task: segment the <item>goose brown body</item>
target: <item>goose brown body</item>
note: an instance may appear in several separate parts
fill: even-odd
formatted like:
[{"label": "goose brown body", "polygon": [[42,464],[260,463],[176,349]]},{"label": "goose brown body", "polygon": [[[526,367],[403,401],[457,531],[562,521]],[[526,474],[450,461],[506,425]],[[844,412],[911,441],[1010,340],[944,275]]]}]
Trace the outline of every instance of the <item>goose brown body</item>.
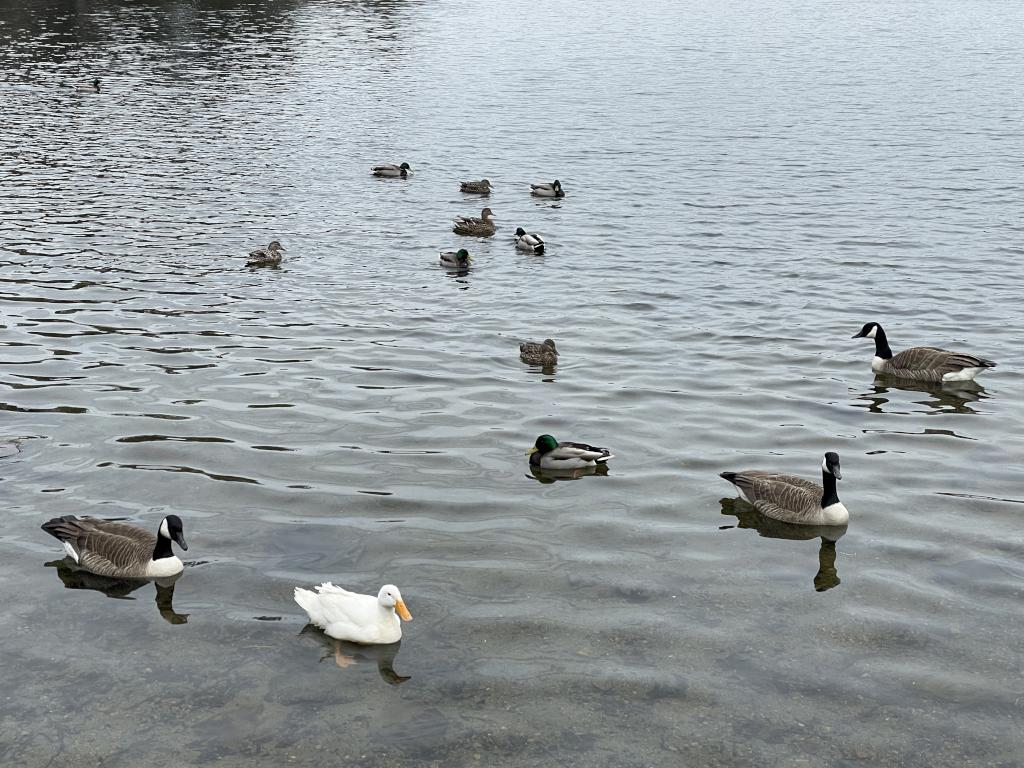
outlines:
[{"label": "goose brown body", "polygon": [[[169,535],[162,543],[157,535],[129,523],[90,517],[66,516],[52,519],[42,525],[42,529],[62,542],[69,555],[83,568],[97,575],[115,578],[149,578],[174,575],[182,570],[184,564],[171,552]],[[168,516],[161,527],[170,519],[178,520],[178,532],[174,537],[183,548],[188,549],[180,532],[180,520],[175,516]],[[165,550],[165,555],[154,560],[161,548]]]}]

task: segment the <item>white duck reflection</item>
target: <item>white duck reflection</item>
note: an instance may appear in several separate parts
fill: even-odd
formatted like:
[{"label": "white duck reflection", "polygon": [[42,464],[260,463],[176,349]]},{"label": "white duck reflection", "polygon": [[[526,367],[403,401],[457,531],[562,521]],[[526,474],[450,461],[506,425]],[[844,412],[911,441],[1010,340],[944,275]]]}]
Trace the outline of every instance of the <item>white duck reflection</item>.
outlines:
[{"label": "white duck reflection", "polygon": [[154,583],[156,591],[155,601],[160,614],[169,624],[178,625],[187,623],[189,615],[176,612],[173,606],[173,599],[175,584],[182,574],[154,580],[150,579],[114,578],[97,575],[80,567],[69,557],[45,563],[45,567],[53,567],[66,588],[98,591],[113,599],[135,600],[129,594],[149,583]]},{"label": "white duck reflection", "polygon": [[899,410],[899,403],[892,403],[891,398],[887,396],[892,391],[919,392],[929,395],[930,399],[913,401],[917,404],[924,406],[927,413],[947,413],[976,414],[978,411],[968,405],[988,398],[985,388],[979,383],[972,381],[963,382],[929,383],[913,380],[900,379],[890,376],[877,375],[870,390],[854,395],[854,404],[859,407],[866,407],[871,413],[907,413]]},{"label": "white duck reflection", "polygon": [[[836,543],[847,531],[848,525],[826,526],[800,525],[782,522],[763,515],[747,502],[734,497],[720,499],[722,515],[734,516],[738,519],[737,528],[756,529],[759,535],[768,538],[796,540],[810,540],[820,537],[820,545],[818,555],[818,570],[812,581],[816,591],[823,592],[838,586],[841,582],[836,569]],[[722,526],[729,529],[734,526]]]},{"label": "white duck reflection", "polygon": [[384,645],[365,645],[336,640],[311,623],[305,625],[299,634],[314,639],[325,651],[318,661],[322,662],[331,658],[339,668],[345,669],[364,661],[375,662],[381,679],[389,685],[400,685],[411,678],[397,674],[393,667],[395,659],[401,647],[401,641]]}]

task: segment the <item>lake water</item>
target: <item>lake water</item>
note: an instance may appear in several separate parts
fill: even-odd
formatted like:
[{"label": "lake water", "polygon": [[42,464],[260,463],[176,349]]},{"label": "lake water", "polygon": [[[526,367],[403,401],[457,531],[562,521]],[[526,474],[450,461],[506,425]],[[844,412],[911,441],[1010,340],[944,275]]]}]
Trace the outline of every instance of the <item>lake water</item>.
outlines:
[{"label": "lake water", "polygon": [[[1021,766],[1024,756],[1021,603],[1024,593],[1022,206],[1024,5],[998,1],[508,2],[60,2],[0,3],[0,457],[0,670],[0,760],[4,765],[203,766]],[[113,599],[57,567],[61,549],[38,525],[63,513],[128,517],[151,529],[172,510],[185,520],[188,568],[172,589],[148,584]],[[347,649],[357,663],[340,668],[329,640],[306,627],[291,590],[328,580],[365,592],[398,583],[414,616],[399,648]],[[824,450],[841,453],[846,534],[789,529],[752,516],[719,471],[774,468],[816,479]],[[874,381],[870,342],[849,338],[869,319],[884,323],[894,348],[931,343],[994,358],[1000,365],[964,392]],[[523,454],[540,432],[613,448],[608,474],[538,483]],[[519,340],[556,338],[563,362],[548,374],[518,361]],[[451,234],[450,219],[492,206],[500,231],[479,242]],[[280,270],[246,270],[244,254],[276,237],[288,248]],[[517,254],[510,238],[517,225],[541,233],[550,244],[544,257]],[[466,245],[476,258],[467,275],[440,269],[436,252]],[[372,179],[370,164],[407,161],[415,172],[408,181]],[[556,204],[528,196],[528,184],[560,178],[568,195]],[[459,193],[457,181],[485,177],[496,187],[488,200]],[[100,95],[57,86],[101,77]]]}]

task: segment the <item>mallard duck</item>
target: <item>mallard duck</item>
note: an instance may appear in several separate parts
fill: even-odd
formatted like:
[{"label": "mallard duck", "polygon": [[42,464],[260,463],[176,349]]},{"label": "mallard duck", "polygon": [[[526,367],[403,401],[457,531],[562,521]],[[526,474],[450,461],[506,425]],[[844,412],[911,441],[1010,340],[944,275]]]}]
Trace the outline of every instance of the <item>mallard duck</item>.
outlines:
[{"label": "mallard duck", "polygon": [[460,191],[467,193],[473,193],[487,195],[492,191],[492,186],[488,179],[485,178],[479,181],[465,181],[460,183]]},{"label": "mallard duck", "polygon": [[188,549],[184,538],[181,518],[172,514],[162,520],[155,535],[134,525],[118,521],[87,517],[64,516],[52,519],[41,526],[43,530],[61,541],[67,554],[81,567],[97,575],[115,578],[164,578],[180,573],[183,569],[183,563],[172,551],[172,539],[184,550]]},{"label": "mallard duck", "polygon": [[545,434],[540,436],[536,439],[534,447],[529,450],[526,455],[530,456],[529,462],[531,466],[552,470],[571,470],[586,467],[591,467],[608,461],[615,457],[608,449],[572,442],[558,442],[550,435]]},{"label": "mallard duck", "polygon": [[497,230],[493,221],[493,213],[489,207],[482,209],[480,218],[474,217],[459,217],[454,220],[453,231],[457,234],[480,237],[489,237],[494,235]]},{"label": "mallard duck", "polygon": [[411,173],[411,169],[408,163],[404,162],[399,165],[389,164],[374,166],[371,168],[371,172],[374,176],[383,177],[394,177],[407,178]]},{"label": "mallard duck", "polygon": [[560,198],[566,196],[558,179],[551,183],[531,184],[531,194],[535,196]]},{"label": "mallard duck", "polygon": [[310,621],[334,638],[362,644],[384,644],[397,642],[402,638],[401,620],[411,621],[412,617],[407,608],[397,587],[393,585],[383,585],[376,597],[351,592],[327,582],[315,587],[316,592],[296,587],[294,591],[295,602],[306,611]]},{"label": "mallard duck", "polygon": [[528,233],[521,227],[516,229],[515,238],[515,245],[517,249],[537,254],[541,254],[544,252],[545,244],[543,240],[538,234]]},{"label": "mallard duck", "polygon": [[823,482],[821,486],[797,476],[756,470],[736,472],[724,472],[719,475],[736,486],[744,498],[765,516],[784,522],[805,525],[843,525],[849,521],[849,512],[839,499],[836,490],[836,481],[842,478],[838,453],[826,452],[822,464],[822,474]]},{"label": "mallard duck", "polygon": [[266,248],[255,250],[249,253],[247,266],[254,267],[275,266],[279,265],[282,259],[281,252],[285,251],[284,247],[277,240],[273,240]]},{"label": "mallard duck", "polygon": [[542,343],[530,342],[525,342],[520,344],[520,356],[522,361],[530,364],[546,366],[551,366],[557,364],[558,360],[558,353],[555,346],[555,342],[551,339],[545,339]]},{"label": "mallard duck", "polygon": [[468,268],[469,264],[472,260],[472,258],[466,249],[460,249],[456,252],[440,252],[440,262],[443,266],[463,269]]},{"label": "mallard duck", "polygon": [[878,323],[868,322],[852,338],[872,338],[875,342],[875,353],[871,365],[873,371],[895,377],[936,383],[943,382],[970,381],[985,370],[996,366],[996,362],[968,354],[948,351],[931,347],[913,347],[894,355],[888,344],[884,330]]}]

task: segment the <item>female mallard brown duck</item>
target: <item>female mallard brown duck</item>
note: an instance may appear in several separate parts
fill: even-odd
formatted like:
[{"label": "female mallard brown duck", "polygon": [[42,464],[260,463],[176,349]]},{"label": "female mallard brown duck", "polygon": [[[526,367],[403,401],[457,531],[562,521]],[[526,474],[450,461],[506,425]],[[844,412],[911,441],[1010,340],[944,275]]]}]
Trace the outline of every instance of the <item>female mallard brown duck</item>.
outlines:
[{"label": "female mallard brown duck", "polygon": [[556,470],[573,470],[605,463],[615,457],[608,449],[572,442],[558,442],[550,435],[545,434],[538,437],[533,448],[528,451],[530,465],[541,469]]},{"label": "female mallard brown duck", "polygon": [[265,248],[255,250],[249,253],[247,266],[253,267],[278,266],[282,259],[281,252],[285,250],[278,240],[274,240]]},{"label": "female mallard brown duck", "polygon": [[522,361],[529,364],[546,366],[551,366],[557,364],[558,360],[558,353],[555,346],[555,342],[551,339],[545,339],[542,343],[530,342],[525,342],[520,345],[520,356]]},{"label": "female mallard brown duck", "polygon": [[477,181],[465,181],[460,183],[460,191],[467,193],[472,193],[485,195],[489,195],[492,190],[492,185],[487,178]]},{"label": "female mallard brown duck", "polygon": [[497,230],[493,221],[493,213],[489,207],[483,209],[479,218],[475,217],[459,217],[454,220],[453,231],[457,234],[480,237],[489,237],[494,235]]}]

